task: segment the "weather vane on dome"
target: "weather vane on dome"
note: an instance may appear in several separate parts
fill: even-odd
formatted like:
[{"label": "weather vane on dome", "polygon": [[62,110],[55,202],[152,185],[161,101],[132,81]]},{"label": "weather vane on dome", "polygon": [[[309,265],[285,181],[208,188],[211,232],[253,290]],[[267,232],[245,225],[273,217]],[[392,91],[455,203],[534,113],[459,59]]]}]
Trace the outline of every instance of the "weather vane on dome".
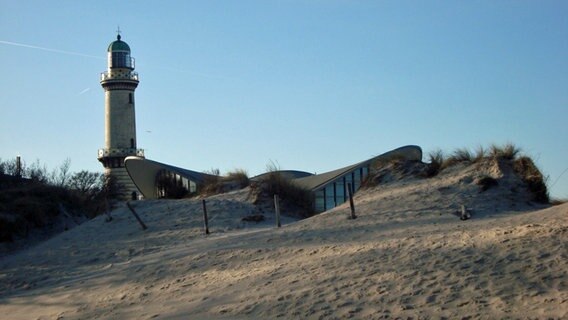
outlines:
[{"label": "weather vane on dome", "polygon": [[117,39],[120,40],[121,39],[121,35],[119,34],[121,33],[120,28],[121,27],[117,26]]}]

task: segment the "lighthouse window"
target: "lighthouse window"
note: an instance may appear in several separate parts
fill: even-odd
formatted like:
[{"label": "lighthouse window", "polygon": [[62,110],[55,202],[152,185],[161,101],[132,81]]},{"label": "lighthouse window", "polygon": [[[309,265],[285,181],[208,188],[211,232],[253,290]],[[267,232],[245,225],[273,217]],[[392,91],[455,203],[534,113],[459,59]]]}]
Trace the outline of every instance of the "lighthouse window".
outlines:
[{"label": "lighthouse window", "polygon": [[133,104],[133,93],[129,93],[129,104]]},{"label": "lighthouse window", "polygon": [[130,68],[131,66],[131,61],[129,53],[125,52],[112,52],[111,68]]}]

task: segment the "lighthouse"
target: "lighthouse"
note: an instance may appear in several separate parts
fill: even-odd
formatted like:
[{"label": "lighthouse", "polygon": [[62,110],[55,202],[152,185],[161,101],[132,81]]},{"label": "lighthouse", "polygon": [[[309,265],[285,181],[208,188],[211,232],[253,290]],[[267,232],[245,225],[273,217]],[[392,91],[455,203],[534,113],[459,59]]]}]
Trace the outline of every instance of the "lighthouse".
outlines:
[{"label": "lighthouse", "polygon": [[134,71],[135,67],[134,58],[132,58],[129,45],[121,39],[119,32],[116,40],[108,45],[107,56],[108,71],[101,73],[100,82],[105,94],[105,143],[104,148],[98,150],[98,159],[103,165],[105,169],[105,176],[110,177],[115,184],[119,198],[126,199],[137,198],[138,191],[132,180],[128,174],[124,165],[124,159],[129,156],[144,157],[144,151],[137,148],[135,116],[135,101],[134,94],[139,82],[138,74]]}]

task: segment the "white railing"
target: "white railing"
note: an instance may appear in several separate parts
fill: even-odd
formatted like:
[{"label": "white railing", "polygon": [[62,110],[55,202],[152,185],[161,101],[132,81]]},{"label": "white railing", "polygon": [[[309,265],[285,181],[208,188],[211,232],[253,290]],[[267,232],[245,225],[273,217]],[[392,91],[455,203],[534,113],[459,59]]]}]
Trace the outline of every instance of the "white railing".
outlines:
[{"label": "white railing", "polygon": [[133,156],[144,157],[144,149],[122,148],[114,148],[110,149],[99,149],[98,152],[98,158],[111,157],[129,156]]},{"label": "white railing", "polygon": [[111,80],[133,80],[138,81],[139,77],[137,72],[129,72],[127,75],[123,74],[117,75],[115,72],[114,74],[110,72],[106,71],[101,73],[100,81]]}]

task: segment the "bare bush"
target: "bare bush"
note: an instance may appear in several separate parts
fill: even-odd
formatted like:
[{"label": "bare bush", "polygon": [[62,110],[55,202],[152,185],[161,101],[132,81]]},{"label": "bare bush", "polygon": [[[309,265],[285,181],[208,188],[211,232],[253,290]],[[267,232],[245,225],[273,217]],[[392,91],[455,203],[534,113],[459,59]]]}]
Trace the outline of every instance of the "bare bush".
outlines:
[{"label": "bare bush", "polygon": [[42,183],[49,183],[49,176],[47,168],[45,165],[41,166],[39,159],[35,159],[37,160],[25,170],[25,174],[24,175],[30,179],[35,182]]},{"label": "bare bush", "polygon": [[103,175],[102,173],[90,172],[83,170],[72,175],[69,181],[69,187],[90,198],[97,193],[102,191],[104,182]]},{"label": "bare bush", "polygon": [[69,180],[71,175],[70,170],[71,160],[68,158],[66,158],[59,168],[55,169],[54,170],[51,175],[51,184],[62,187],[67,186]]},{"label": "bare bush", "polygon": [[[15,158],[10,160],[2,161],[0,165],[0,173],[15,176],[18,174],[17,166],[17,162]],[[22,163],[22,168],[24,168],[26,164]]]},{"label": "bare bush", "polygon": [[21,177],[16,176],[16,160],[0,161],[0,168],[3,174],[13,175],[0,182],[1,191],[0,195],[0,242],[11,241],[19,237],[24,237],[35,228],[42,228],[52,225],[61,220],[62,216],[77,218],[79,221],[85,218],[92,218],[103,213],[106,209],[107,200],[111,200],[118,195],[118,186],[113,179],[100,173],[82,171],[72,174],[70,172],[70,161],[68,158],[60,167],[49,174],[47,168],[37,160],[29,166],[22,165]]}]

